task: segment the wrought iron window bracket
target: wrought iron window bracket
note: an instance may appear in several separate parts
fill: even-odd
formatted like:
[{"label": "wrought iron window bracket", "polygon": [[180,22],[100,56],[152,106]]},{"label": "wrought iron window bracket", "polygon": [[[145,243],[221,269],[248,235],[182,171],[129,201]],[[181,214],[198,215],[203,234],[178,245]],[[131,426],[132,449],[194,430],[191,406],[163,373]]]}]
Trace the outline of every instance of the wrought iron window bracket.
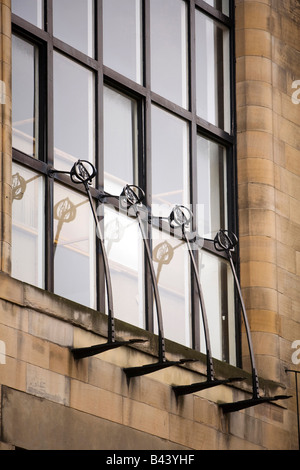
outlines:
[{"label": "wrought iron window bracket", "polygon": [[219,405],[224,413],[228,413],[237,411],[262,404],[290,398],[292,396],[281,395],[273,396],[259,396],[259,382],[253,349],[252,339],[245,306],[242,295],[241,289],[233,261],[232,255],[238,242],[236,235],[225,230],[220,230],[217,234],[214,240],[214,243],[216,251],[224,251],[230,264],[231,269],[234,279],[241,307],[246,333],[250,356],[252,379],[252,397],[249,399],[239,401],[231,403],[223,403]]},{"label": "wrought iron window bracket", "polygon": [[180,228],[180,233],[187,246],[192,266],[196,281],[200,305],[202,317],[206,350],[206,360],[207,378],[205,381],[194,383],[188,385],[172,386],[173,390],[176,396],[184,395],[221,385],[227,384],[236,381],[244,380],[243,378],[237,377],[219,380],[215,378],[215,373],[213,365],[213,361],[207,315],[202,288],[198,271],[192,247],[189,238],[186,233],[186,228],[189,224],[193,216],[192,212],[184,206],[175,206],[168,218],[169,223],[171,227]]},{"label": "wrought iron window bracket", "polygon": [[[158,362],[147,364],[142,366],[125,368],[123,369],[128,379],[138,376],[145,375],[169,367],[176,365],[181,365],[188,362],[194,362],[197,360],[191,359],[181,359],[177,361],[170,361],[166,359],[165,342],[161,305],[159,293],[151,255],[149,246],[147,241],[147,237],[144,228],[142,218],[140,214],[143,209],[141,203],[145,196],[143,190],[139,187],[135,185],[126,185],[119,197],[120,207],[127,210],[130,210],[130,215],[137,218],[145,249],[150,272],[152,285],[156,307],[158,327]],[[111,198],[117,198],[117,196],[107,194],[103,194],[99,199],[105,203]],[[149,221],[148,216],[146,221]]]},{"label": "wrought iron window bracket", "polygon": [[88,197],[93,216],[96,226],[103,260],[105,277],[108,308],[108,339],[106,343],[97,344],[89,347],[75,348],[71,348],[74,359],[80,359],[96,355],[109,350],[128,345],[145,342],[147,340],[137,339],[121,340],[117,341],[115,337],[115,327],[113,301],[111,280],[108,261],[104,244],[101,230],[92,200],[89,186],[96,175],[96,170],[90,162],[85,160],[78,160],[73,166],[69,172],[52,169],[48,170],[48,175],[52,176],[57,173],[62,173],[69,174],[73,183],[78,184],[83,184]]}]

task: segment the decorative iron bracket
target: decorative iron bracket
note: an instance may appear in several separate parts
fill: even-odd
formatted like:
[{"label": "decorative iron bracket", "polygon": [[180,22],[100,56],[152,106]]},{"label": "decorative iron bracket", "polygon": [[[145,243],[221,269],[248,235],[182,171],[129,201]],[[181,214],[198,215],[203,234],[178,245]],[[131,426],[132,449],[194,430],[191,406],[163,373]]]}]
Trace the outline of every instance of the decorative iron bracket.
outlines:
[{"label": "decorative iron bracket", "polygon": [[83,160],[78,160],[73,166],[69,172],[65,171],[58,171],[54,169],[50,169],[48,172],[49,176],[58,173],[62,173],[69,174],[72,182],[76,184],[83,184],[87,194],[95,223],[100,244],[104,267],[108,308],[108,342],[95,345],[89,347],[77,348],[71,348],[71,351],[75,359],[80,359],[96,355],[105,351],[127,345],[146,342],[146,340],[138,339],[133,339],[116,341],[115,334],[115,327],[112,288],[109,266],[101,230],[92,200],[92,198],[89,186],[96,175],[96,170],[90,161]]},{"label": "decorative iron bracket", "polygon": [[[141,215],[142,206],[140,205],[143,200],[145,195],[142,189],[135,185],[126,185],[119,197],[120,205],[122,207],[130,210],[131,215],[133,215],[137,218],[145,249],[150,272],[152,285],[156,307],[158,327],[158,338],[159,342],[158,349],[158,361],[154,363],[136,367],[129,367],[123,369],[128,379],[130,378],[147,374],[169,367],[176,365],[181,365],[188,362],[194,362],[197,360],[191,359],[183,359],[176,361],[169,361],[166,359],[165,348],[165,338],[164,334],[162,312],[160,299],[157,282],[155,274],[151,255],[149,246],[147,242],[147,237],[145,232]],[[105,203],[110,198],[118,198],[116,196],[105,194],[99,199]]]},{"label": "decorative iron bracket", "polygon": [[207,371],[207,379],[201,382],[195,383],[189,385],[177,386],[172,387],[176,395],[176,396],[188,394],[221,385],[237,381],[245,380],[243,378],[235,377],[221,380],[217,380],[215,376],[209,330],[208,324],[208,320],[200,278],[194,255],[189,238],[186,233],[186,228],[191,222],[193,215],[191,211],[187,207],[179,205],[181,206],[175,206],[168,218],[171,227],[180,228],[182,236],[187,246],[197,286],[202,317],[206,349]]},{"label": "decorative iron bracket", "polygon": [[232,253],[238,243],[238,239],[234,233],[231,233],[226,230],[220,230],[217,234],[214,240],[214,244],[216,251],[225,252],[230,265],[238,295],[244,321],[250,356],[252,377],[252,397],[249,399],[239,401],[231,403],[224,403],[219,405],[222,409],[224,413],[228,413],[237,411],[258,405],[262,403],[278,401],[279,400],[291,398],[291,396],[281,395],[270,397],[261,397],[259,394],[259,382],[253,349],[251,334],[245,307],[239,282],[232,257]]}]

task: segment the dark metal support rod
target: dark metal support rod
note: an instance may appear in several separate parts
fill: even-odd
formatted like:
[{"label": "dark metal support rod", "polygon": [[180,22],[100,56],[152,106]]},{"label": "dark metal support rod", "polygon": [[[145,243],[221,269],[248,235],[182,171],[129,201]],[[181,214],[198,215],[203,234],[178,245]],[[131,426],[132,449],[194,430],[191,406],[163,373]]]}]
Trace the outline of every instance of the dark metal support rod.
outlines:
[{"label": "dark metal support rod", "polygon": [[[138,221],[146,251],[147,260],[149,265],[152,284],[156,306],[157,317],[159,334],[158,333],[159,341],[159,345],[158,362],[138,367],[131,367],[123,369],[128,379],[129,378],[144,375],[164,368],[189,362],[195,362],[195,360],[183,359],[176,361],[167,361],[165,354],[165,340],[163,326],[163,322],[160,298],[159,294],[158,287],[149,246],[147,242],[147,236],[144,229],[143,224],[138,205],[144,197],[144,192],[138,186],[130,185],[125,186],[121,195],[125,198],[127,204],[127,208],[132,208]],[[139,197],[136,193],[136,190],[140,195]]]},{"label": "dark metal support rod", "polygon": [[106,286],[108,306],[108,315],[109,319],[108,328],[108,342],[115,342],[115,332],[114,315],[113,302],[112,287],[111,278],[110,274],[108,261],[104,245],[103,236],[97,216],[94,208],[90,191],[89,187],[87,182],[83,182],[89,199],[90,206],[92,211],[98,234],[98,236],[102,253],[103,260],[104,266],[104,271],[106,282]]},{"label": "dark metal support rod", "polygon": [[216,380],[213,364],[213,359],[210,338],[207,314],[205,304],[203,292],[198,270],[192,248],[188,237],[186,234],[185,226],[189,223],[192,217],[190,210],[183,206],[175,206],[169,217],[170,224],[175,223],[181,230],[183,238],[186,243],[192,264],[193,270],[196,280],[202,317],[205,341],[206,349],[207,371],[207,378],[205,381],[188,385],[178,386],[172,386],[176,396],[183,395],[229,383],[236,381],[240,381],[245,379],[238,377],[220,380]]},{"label": "dark metal support rod", "polygon": [[243,317],[245,325],[247,339],[250,355],[252,378],[253,394],[253,398],[259,398],[259,382],[255,359],[249,324],[243,299],[240,286],[234,266],[230,250],[228,253],[228,257],[231,268],[234,278],[236,287],[238,291]]},{"label": "dark metal support rod", "polygon": [[150,251],[149,246],[147,242],[142,220],[141,219],[139,211],[136,208],[136,206],[134,206],[137,218],[142,235],[142,237],[144,242],[144,246],[146,250],[147,259],[150,270],[150,272],[154,294],[155,300],[157,317],[158,325],[159,347],[159,362],[166,362],[165,351],[165,339],[164,334],[162,314],[160,298],[156,279],[154,270]]},{"label": "dark metal support rod", "polygon": [[[79,359],[92,356],[111,349],[130,344],[145,342],[141,339],[131,339],[127,341],[116,341],[115,336],[115,328],[113,303],[112,286],[108,260],[105,249],[103,236],[93,203],[89,185],[96,174],[96,170],[90,162],[85,160],[78,160],[73,166],[69,172],[65,171],[58,171],[54,169],[49,170],[49,177],[56,173],[64,173],[69,174],[73,183],[78,184],[83,184],[86,191],[96,227],[101,249],[104,266],[104,272],[106,284],[106,288],[108,307],[108,340],[105,344],[100,344],[88,347],[78,348],[72,348],[71,351],[75,359]],[[91,172],[87,168],[88,166]]]},{"label": "dark metal support rod", "polygon": [[208,322],[206,310],[202,288],[194,256],[193,255],[191,246],[189,241],[184,231],[183,235],[187,245],[189,253],[193,268],[194,273],[196,280],[201,309],[202,317],[204,332],[206,348],[207,364],[207,380],[212,382],[215,378],[215,374],[213,366],[212,352],[209,331]]},{"label": "dark metal support rod", "polygon": [[224,379],[219,380],[215,378],[215,374],[213,366],[213,362],[207,316],[203,293],[197,268],[194,256],[189,241],[184,232],[184,237],[187,244],[190,256],[192,263],[197,285],[201,309],[206,347],[207,373],[207,378],[205,381],[189,385],[177,386],[173,386],[173,389],[176,395],[176,396],[183,395],[206,389],[230,383],[237,381],[241,381],[245,379],[241,377],[235,377]]},{"label": "dark metal support rod", "polygon": [[271,402],[283,399],[291,398],[290,396],[280,395],[272,397],[259,397],[259,381],[256,366],[249,324],[240,286],[231,254],[238,242],[238,240],[234,233],[229,234],[229,232],[224,230],[220,230],[214,240],[215,247],[217,251],[225,251],[234,277],[235,285],[237,289],[246,331],[251,363],[252,377],[252,398],[247,400],[242,400],[235,403],[225,403],[220,405],[224,413],[236,411],[250,407],[255,406],[264,402]]}]

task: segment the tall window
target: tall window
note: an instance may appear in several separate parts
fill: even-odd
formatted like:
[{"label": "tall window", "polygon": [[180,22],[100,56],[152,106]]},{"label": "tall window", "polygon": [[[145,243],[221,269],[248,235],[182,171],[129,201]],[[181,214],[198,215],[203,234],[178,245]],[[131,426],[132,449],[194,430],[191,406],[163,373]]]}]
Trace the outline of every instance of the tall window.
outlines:
[{"label": "tall window", "polygon": [[215,357],[235,364],[237,360],[234,286],[226,258],[214,248],[213,238],[220,228],[236,231],[235,208],[235,146],[233,102],[234,79],[233,70],[233,2],[224,0],[12,0],[13,38],[13,228],[12,273],[15,277],[92,308],[106,311],[105,279],[99,243],[88,197],[83,186],[74,184],[67,173],[78,159],[90,161],[98,171],[90,187],[92,202],[102,224],[111,277],[116,317],[157,333],[156,306],[140,229],[136,219],[119,210],[117,198],[126,184],[139,185],[145,192],[144,206],[149,221],[147,235],[161,301],[165,337],[205,353],[201,312],[194,274],[184,237],[169,227],[168,218],[175,205],[185,205],[193,214],[190,230],[197,233],[199,242],[193,247],[203,289]]}]

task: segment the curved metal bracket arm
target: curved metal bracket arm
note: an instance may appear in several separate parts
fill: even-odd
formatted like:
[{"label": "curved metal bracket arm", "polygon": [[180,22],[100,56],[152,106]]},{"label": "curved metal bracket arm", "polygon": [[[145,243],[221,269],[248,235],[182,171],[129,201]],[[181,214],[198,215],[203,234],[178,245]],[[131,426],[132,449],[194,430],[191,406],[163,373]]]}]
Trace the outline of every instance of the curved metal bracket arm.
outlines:
[{"label": "curved metal bracket arm", "polygon": [[[178,361],[168,361],[166,358],[165,338],[164,333],[162,311],[158,287],[149,246],[143,220],[141,216],[141,211],[145,209],[141,204],[145,196],[143,190],[139,187],[135,185],[126,185],[123,189],[119,197],[120,207],[122,209],[130,210],[130,216],[134,215],[137,218],[144,245],[150,273],[156,309],[158,328],[159,349],[158,352],[158,362],[137,367],[131,367],[123,369],[127,377],[130,378],[151,373],[164,368],[189,362],[194,362],[194,360],[183,359]],[[100,201],[105,203],[111,197],[116,198],[117,196],[107,194],[100,197]],[[147,222],[149,220],[147,216]]]},{"label": "curved metal bracket arm", "polygon": [[238,243],[238,239],[235,234],[226,230],[220,230],[217,234],[214,240],[214,244],[216,251],[222,251],[226,253],[228,261],[229,261],[235,284],[238,294],[244,322],[250,355],[252,378],[252,398],[232,403],[219,404],[224,413],[232,412],[258,405],[258,404],[291,398],[290,396],[280,395],[272,397],[261,397],[259,394],[259,380],[256,366],[250,329],[245,306],[242,295],[241,289],[235,268],[232,257],[232,255]]},{"label": "curved metal bracket arm", "polygon": [[207,370],[207,377],[206,381],[190,384],[192,385],[177,386],[173,386],[173,390],[177,396],[191,393],[224,384],[235,381],[239,381],[244,379],[238,377],[221,380],[216,380],[215,376],[210,338],[207,313],[204,298],[202,287],[198,270],[189,238],[186,233],[186,228],[191,222],[193,215],[189,208],[182,206],[175,206],[168,218],[169,223],[172,227],[181,229],[182,236],[187,246],[190,257],[194,275],[196,281],[199,299],[202,318],[204,333],[206,350]]},{"label": "curved metal bracket arm", "polygon": [[78,184],[83,184],[85,188],[96,227],[102,255],[106,285],[107,300],[108,306],[108,341],[105,343],[83,348],[71,348],[71,351],[75,359],[79,359],[101,353],[102,352],[129,344],[145,342],[144,340],[138,339],[132,339],[125,341],[116,341],[115,334],[114,309],[113,304],[112,286],[108,260],[104,244],[101,228],[95,211],[89,186],[96,175],[96,170],[90,161],[79,159],[73,166],[69,172],[63,171],[58,171],[54,169],[49,170],[48,174],[50,176],[56,173],[68,173],[73,183]]}]

